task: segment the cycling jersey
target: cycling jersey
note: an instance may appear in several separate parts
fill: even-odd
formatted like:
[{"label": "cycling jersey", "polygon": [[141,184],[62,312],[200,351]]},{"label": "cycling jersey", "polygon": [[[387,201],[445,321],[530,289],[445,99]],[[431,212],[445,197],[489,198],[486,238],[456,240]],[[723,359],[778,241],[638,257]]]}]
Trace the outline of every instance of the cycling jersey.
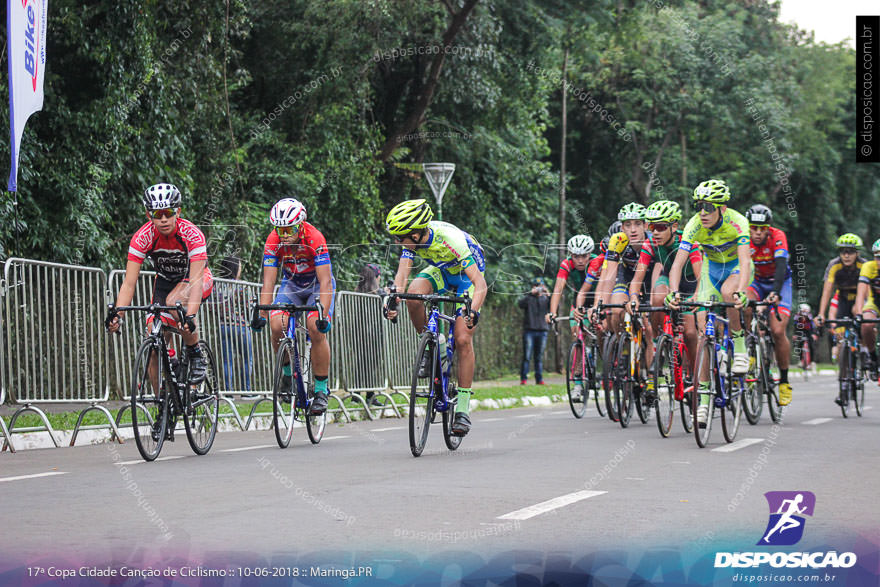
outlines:
[{"label": "cycling jersey", "polygon": [[448,223],[440,221],[432,221],[428,223],[429,237],[426,243],[416,245],[414,250],[404,248],[401,254],[401,258],[414,259],[416,255],[420,257],[432,265],[451,275],[456,275],[463,272],[469,266],[475,264],[481,272],[485,270],[485,259],[482,248],[476,240],[469,234]]},{"label": "cycling jersey", "polygon": [[[678,230],[668,245],[660,245],[650,240],[644,242],[640,251],[639,263],[651,267],[653,263],[660,263],[663,268],[663,274],[668,275],[672,267],[681,239],[682,231]],[[700,263],[702,259],[702,255],[698,247],[693,249],[689,255],[688,260],[682,273],[682,281],[687,282],[696,282],[697,278],[693,267],[695,263]]]},{"label": "cycling jersey", "polygon": [[869,284],[869,299],[872,297],[876,298],[879,293],[880,295],[880,275],[878,275],[878,264],[876,260],[864,262],[861,268],[859,276],[859,282]]},{"label": "cycling jersey", "polygon": [[[755,280],[762,281],[771,281],[775,278],[776,258],[789,258],[789,254],[786,235],[783,231],[773,227],[769,227],[769,231],[765,241],[761,246],[757,246],[750,240],[750,247],[752,260],[755,268]],[[791,268],[787,265],[785,280],[791,276]]]},{"label": "cycling jersey", "polygon": [[330,264],[330,258],[325,238],[314,226],[307,222],[302,222],[300,230],[300,239],[295,243],[290,245],[284,244],[275,230],[270,233],[265,241],[263,267],[282,267],[282,281],[292,280],[294,284],[300,287],[306,287],[316,281],[316,267]]},{"label": "cycling jersey", "polygon": [[750,245],[749,224],[745,217],[728,207],[721,216],[718,224],[711,228],[707,229],[702,226],[699,213],[694,215],[684,228],[679,248],[689,252],[698,246],[702,249],[707,260],[714,263],[726,263],[737,260],[738,256],[737,249],[739,245]]},{"label": "cycling jersey", "polygon": [[[207,260],[205,235],[191,222],[177,217],[175,231],[170,235],[166,236],[159,233],[151,220],[138,229],[131,239],[127,259],[142,265],[146,257],[150,257],[155,266],[159,278],[176,284],[188,276],[190,261]],[[206,277],[210,277],[210,270],[206,267]]]},{"label": "cycling jersey", "polygon": [[568,287],[578,291],[587,277],[589,268],[589,264],[582,270],[578,270],[571,258],[565,258],[560,265],[556,278],[565,280]]},{"label": "cycling jersey", "polygon": [[[619,232],[611,237],[608,244],[608,249],[605,256],[606,261],[612,261],[617,262],[623,265],[628,269],[634,272],[639,261],[641,246],[637,247],[633,246],[624,232]],[[650,236],[648,234],[643,242],[650,242]]]},{"label": "cycling jersey", "polygon": [[601,270],[604,264],[605,258],[605,253],[604,250],[601,254],[591,259],[588,265],[585,276],[584,282],[593,285],[599,280],[601,274]]},{"label": "cycling jersey", "polygon": [[823,280],[827,283],[833,284],[835,289],[843,294],[841,297],[846,299],[850,302],[854,301],[862,267],[867,262],[866,258],[858,257],[854,264],[849,267],[844,266],[839,256],[830,260],[826,268]]}]

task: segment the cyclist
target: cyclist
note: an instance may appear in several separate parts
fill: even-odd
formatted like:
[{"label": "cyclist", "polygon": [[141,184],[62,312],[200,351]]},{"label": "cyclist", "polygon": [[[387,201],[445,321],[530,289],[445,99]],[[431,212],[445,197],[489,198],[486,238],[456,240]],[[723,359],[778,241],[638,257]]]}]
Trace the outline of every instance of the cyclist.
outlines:
[{"label": "cyclist", "polygon": [[[116,299],[116,306],[128,306],[134,297],[138,277],[145,259],[150,256],[157,273],[151,303],[169,306],[181,302],[185,308],[188,322],[180,331],[190,360],[189,383],[197,384],[205,380],[207,364],[199,346],[195,317],[202,303],[211,293],[213,286],[213,276],[207,265],[206,238],[193,222],[180,218],[181,193],[176,186],[168,183],[157,183],[144,191],[143,202],[148,220],[132,237],[129,245],[125,277]],[[162,313],[161,320],[173,328],[177,328],[177,320],[171,314]],[[115,332],[121,327],[123,311],[109,325],[109,332]],[[153,319],[151,315],[147,320],[148,328]]]},{"label": "cyclist", "polygon": [[[457,316],[454,329],[455,345],[458,358],[458,398],[452,431],[456,436],[464,436],[470,431],[469,404],[471,396],[475,360],[472,340],[480,315],[479,311],[487,295],[487,286],[484,276],[485,260],[482,248],[472,236],[449,223],[433,220],[433,211],[425,199],[419,199],[402,202],[393,207],[386,216],[386,231],[395,237],[396,242],[403,246],[394,283],[397,290],[415,294],[440,294],[448,290],[456,296],[468,294],[472,297],[471,312],[464,317],[461,307],[456,310]],[[426,326],[426,315],[423,304],[416,300],[408,300],[407,305],[411,320],[417,332],[422,333]],[[429,264],[419,272],[406,289],[416,255]],[[425,361],[420,367],[420,376],[426,376],[431,367]],[[397,314],[397,310],[389,310],[386,318],[393,319]]]},{"label": "cyclist", "polygon": [[[660,200],[648,206],[645,213],[652,239],[643,243],[634,278],[629,287],[630,301],[635,302],[638,310],[639,294],[649,269],[653,266],[651,277],[651,305],[660,306],[669,292],[669,276],[681,239],[680,221],[682,214],[679,204],[668,200]],[[694,248],[689,257],[690,263],[685,265],[680,285],[682,295],[689,298],[696,292],[702,265],[702,257],[699,248]],[[686,344],[692,356],[695,356],[698,334],[693,312],[682,312],[684,323]],[[653,314],[654,330],[659,332],[662,327],[662,315]]]},{"label": "cyclist", "polygon": [[[880,276],[878,270],[878,262],[880,262],[880,238],[872,244],[872,251],[874,259],[863,264],[860,271],[856,300],[853,309],[853,313],[867,319],[876,319],[880,313],[877,302],[880,291]],[[878,360],[876,352],[876,324],[868,323],[861,325],[861,343],[867,347],[871,361],[869,367],[872,379],[877,380],[877,370]]]},{"label": "cyclist", "polygon": [[[645,229],[645,206],[632,202],[623,206],[618,213],[618,219],[622,224],[622,230],[610,238],[596,293],[593,307],[597,308],[599,301],[609,302],[613,304],[625,304],[629,299],[629,284],[633,279],[643,243],[650,238]],[[614,331],[618,330],[621,324],[623,309],[617,308],[611,312],[609,327]],[[646,339],[650,341],[650,324],[645,324],[648,330]],[[642,292],[647,294],[647,287],[643,287]],[[650,348],[648,358],[650,359]]]},{"label": "cyclist", "polygon": [[[311,361],[315,384],[315,395],[310,407],[310,415],[324,414],[328,404],[328,379],[331,354],[326,334],[331,328],[336,284],[325,237],[318,229],[307,221],[307,211],[302,203],[292,198],[284,198],[275,203],[270,211],[269,220],[274,227],[265,240],[260,303],[312,305],[317,301],[326,309],[326,316],[320,320],[317,311],[308,312],[306,323],[311,343]],[[262,311],[252,327],[259,331],[268,317],[273,348],[276,353],[287,328],[289,314],[281,310]],[[292,388],[292,370],[289,364],[283,366],[284,386]],[[273,290],[281,267],[281,283],[273,301]]]},{"label": "cyclist", "polygon": [[[591,261],[591,254],[595,247],[593,239],[589,235],[579,234],[570,238],[566,245],[570,256],[562,261],[558,270],[553,291],[550,298],[550,308],[544,319],[551,324],[555,318],[562,296],[563,290],[567,285],[576,292],[578,291],[587,278],[588,267]],[[573,337],[577,336],[577,320],[571,319],[570,324]],[[575,305],[574,299],[571,306],[570,315],[574,315]]]},{"label": "cyclist", "polygon": [[[748,303],[746,289],[751,281],[750,237],[748,222],[745,217],[726,205],[730,198],[730,189],[723,180],[711,179],[699,184],[693,194],[694,208],[697,212],[685,226],[679,247],[669,275],[669,290],[664,303],[676,309],[682,297],[680,290],[681,274],[692,250],[698,246],[703,250],[704,260],[695,299],[705,301],[721,299],[735,304],[735,308],[727,308],[730,334],[734,343],[733,374],[745,374],[748,370],[749,360],[745,344],[744,333],[738,310]],[[701,403],[697,410],[698,420],[701,427],[705,427],[708,416],[709,394],[700,393]],[[706,389],[710,386],[706,373],[699,373],[699,388]]]},{"label": "cyclist", "polygon": [[772,211],[766,206],[757,203],[747,210],[746,217],[749,222],[751,255],[755,273],[754,280],[746,291],[750,299],[764,301],[778,304],[778,319],[775,312],[771,314],[769,321],[770,330],[774,343],[777,362],[780,370],[779,393],[779,404],[785,406],[791,402],[792,388],[788,380],[791,346],[786,330],[789,321],[792,304],[792,287],[787,238],[784,232],[770,225],[772,221]]},{"label": "cyclist", "polygon": [[616,219],[609,227],[607,234],[600,242],[599,247],[599,254],[593,257],[588,264],[584,280],[577,294],[573,311],[576,320],[582,320],[585,316],[577,309],[588,305],[592,306],[596,295],[590,295],[593,288],[599,281],[607,252],[608,244],[612,236],[618,233],[622,230],[622,222]]},{"label": "cyclist", "polygon": [[809,346],[809,354],[811,359],[811,363],[808,368],[815,364],[815,342],[818,338],[818,334],[815,331],[814,323],[810,305],[805,303],[801,303],[795,316],[795,329],[796,335],[805,338]]}]

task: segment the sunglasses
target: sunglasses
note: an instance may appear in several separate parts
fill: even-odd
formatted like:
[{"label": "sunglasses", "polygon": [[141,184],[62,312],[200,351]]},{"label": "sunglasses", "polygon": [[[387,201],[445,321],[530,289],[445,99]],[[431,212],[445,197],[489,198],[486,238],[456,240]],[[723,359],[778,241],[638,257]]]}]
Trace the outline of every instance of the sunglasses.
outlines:
[{"label": "sunglasses", "polygon": [[711,213],[715,211],[719,206],[711,202],[703,200],[699,200],[694,203],[694,209],[698,212],[702,212]]},{"label": "sunglasses", "polygon": [[167,218],[173,217],[178,211],[174,208],[169,208],[165,209],[160,209],[150,210],[147,212],[150,217],[154,219]]},{"label": "sunglasses", "polygon": [[838,252],[843,255],[854,255],[858,253],[857,249],[853,248],[843,248]]},{"label": "sunglasses", "polygon": [[656,222],[649,222],[648,225],[648,229],[653,232],[654,231],[666,231],[671,225],[670,223]]},{"label": "sunglasses", "polygon": [[301,225],[294,225],[296,226],[279,227],[275,227],[276,233],[281,237],[288,237],[297,235],[299,233]]}]

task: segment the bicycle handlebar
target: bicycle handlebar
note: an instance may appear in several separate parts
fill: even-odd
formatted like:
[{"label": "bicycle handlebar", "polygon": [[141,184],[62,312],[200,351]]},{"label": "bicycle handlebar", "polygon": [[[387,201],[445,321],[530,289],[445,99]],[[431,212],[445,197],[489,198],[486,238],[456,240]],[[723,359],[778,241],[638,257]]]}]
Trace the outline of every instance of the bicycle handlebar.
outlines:
[{"label": "bicycle handlebar", "polygon": [[[182,302],[178,302],[173,306],[153,304],[142,306],[115,306],[115,304],[108,304],[108,314],[105,320],[105,328],[109,329],[111,322],[118,317],[120,312],[131,311],[140,311],[147,312],[158,318],[160,317],[162,312],[177,312],[177,322],[182,326],[189,326],[191,332],[196,332],[196,327],[193,318],[186,315]],[[121,335],[121,331],[117,330],[117,334]]]}]

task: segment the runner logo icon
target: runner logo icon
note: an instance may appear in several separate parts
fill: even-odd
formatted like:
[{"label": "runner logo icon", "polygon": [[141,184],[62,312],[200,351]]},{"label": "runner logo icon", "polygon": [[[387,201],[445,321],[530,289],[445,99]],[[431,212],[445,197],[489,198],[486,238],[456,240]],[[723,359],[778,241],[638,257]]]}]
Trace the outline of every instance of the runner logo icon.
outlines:
[{"label": "runner logo icon", "polygon": [[799,542],[803,535],[805,520],[804,516],[813,516],[816,498],[812,492],[806,491],[773,491],[765,493],[770,512],[768,524],[761,539],[756,545],[790,546]]}]

